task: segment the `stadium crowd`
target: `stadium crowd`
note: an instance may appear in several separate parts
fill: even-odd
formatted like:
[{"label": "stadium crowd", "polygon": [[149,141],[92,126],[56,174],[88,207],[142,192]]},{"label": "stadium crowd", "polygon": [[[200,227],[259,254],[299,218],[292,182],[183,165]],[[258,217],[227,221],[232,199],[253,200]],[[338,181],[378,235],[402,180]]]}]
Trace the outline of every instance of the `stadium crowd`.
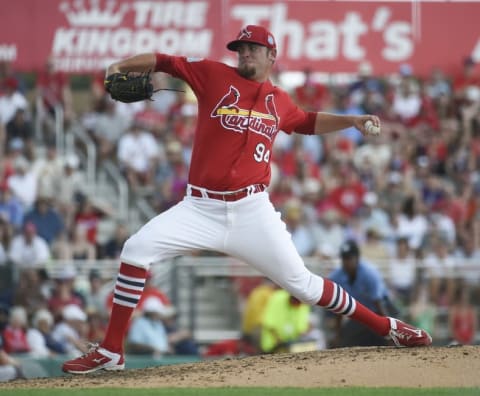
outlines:
[{"label": "stadium crowd", "polygon": [[[272,201],[281,213],[301,255],[321,260],[335,259],[344,240],[355,239],[362,248],[363,257],[381,270],[396,304],[422,327],[432,330],[436,309],[449,308],[450,322],[449,341],[475,344],[477,308],[470,303],[480,299],[480,77],[478,65],[469,57],[460,63],[458,74],[447,75],[435,67],[429,76],[418,76],[409,64],[401,65],[397,74],[378,76],[368,62],[360,63],[357,74],[347,83],[332,84],[319,80],[313,70],[304,70],[304,82],[290,90],[298,105],[309,110],[351,114],[368,113],[378,115],[382,121],[382,134],[378,137],[363,137],[357,130],[349,129],[322,137],[279,134],[274,147],[270,193]],[[75,107],[68,76],[53,70],[51,62],[47,60],[45,69],[37,73],[32,89],[28,90],[22,77],[5,62],[0,65],[0,268],[11,268],[12,280],[0,285],[0,329],[3,341],[2,353],[30,353],[38,357],[61,353],[77,354],[85,351],[85,340],[100,340],[108,311],[106,296],[97,294],[103,281],[98,271],[90,272],[88,288],[81,293],[75,289],[75,267],[66,266],[52,278],[47,269],[49,260],[92,260],[117,257],[129,231],[121,222],[106,243],[97,240],[97,226],[102,217],[116,214],[99,208],[85,189],[85,176],[81,162],[74,153],[58,153],[55,142],[53,114],[57,105],[63,109],[66,130],[74,123],[79,123],[96,143],[98,150],[97,166],[107,159],[116,163],[128,182],[132,196],[145,197],[157,213],[182,200],[186,186],[196,119],[196,103],[191,91],[180,82],[160,73],[154,75],[156,87],[177,87],[185,92],[158,91],[154,101],[128,104],[113,102],[104,91],[102,74],[91,76],[88,110],[80,113]],[[165,337],[159,347],[136,346],[137,350],[172,354],[183,340],[189,353],[195,350],[189,335],[165,324],[165,317],[171,316],[171,304],[167,298],[147,305],[150,309],[136,327],[143,327],[153,317],[162,316]],[[34,125],[38,119],[43,132],[39,141]],[[283,81],[280,72],[276,77],[277,83]],[[168,338],[169,330],[177,336]]]}]

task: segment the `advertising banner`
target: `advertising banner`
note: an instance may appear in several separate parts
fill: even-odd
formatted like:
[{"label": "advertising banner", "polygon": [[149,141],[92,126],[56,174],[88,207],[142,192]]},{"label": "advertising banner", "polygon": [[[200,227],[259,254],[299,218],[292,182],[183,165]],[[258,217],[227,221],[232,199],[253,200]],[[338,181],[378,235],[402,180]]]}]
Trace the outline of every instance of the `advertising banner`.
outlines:
[{"label": "advertising banner", "polygon": [[164,1],[142,0],[52,0],[43,1],[16,0],[2,11],[0,30],[0,60],[10,61],[17,70],[26,71],[37,70],[51,58],[58,69],[71,73],[97,72],[114,60],[142,52],[157,51],[173,54],[222,60],[235,58],[224,47],[245,24],[262,24],[274,33],[279,47],[278,63],[283,70],[301,70],[307,67],[320,71],[350,73],[356,71],[360,63],[367,60],[372,64],[375,74],[396,72],[402,63],[409,63],[417,74],[428,74],[435,65],[448,72],[458,67],[467,55],[480,61],[480,30],[478,26],[480,2],[474,1],[284,1],[204,0]]}]

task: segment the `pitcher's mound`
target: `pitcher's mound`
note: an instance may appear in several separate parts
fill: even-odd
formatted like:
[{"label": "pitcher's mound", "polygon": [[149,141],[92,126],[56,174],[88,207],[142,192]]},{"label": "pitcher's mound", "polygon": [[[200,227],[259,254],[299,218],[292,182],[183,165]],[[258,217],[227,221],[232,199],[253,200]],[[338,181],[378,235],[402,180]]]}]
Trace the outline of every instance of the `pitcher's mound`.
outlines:
[{"label": "pitcher's mound", "polygon": [[117,372],[101,372],[83,376],[69,376],[53,378],[21,380],[2,384],[0,388],[71,388],[117,387],[128,388],[190,387],[342,387],[355,386],[378,387],[386,386],[395,387],[480,387],[480,346],[458,346],[456,347],[396,348],[390,347],[350,348],[293,354],[264,355],[252,357],[226,359],[196,363],[128,370]]}]

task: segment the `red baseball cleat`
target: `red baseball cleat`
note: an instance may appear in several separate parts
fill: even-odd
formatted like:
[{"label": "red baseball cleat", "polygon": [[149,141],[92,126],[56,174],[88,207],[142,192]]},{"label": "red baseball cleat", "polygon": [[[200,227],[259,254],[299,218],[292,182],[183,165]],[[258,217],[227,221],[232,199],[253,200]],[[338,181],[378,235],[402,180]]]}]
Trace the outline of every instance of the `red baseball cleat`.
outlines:
[{"label": "red baseball cleat", "polygon": [[427,346],[432,343],[432,339],[430,335],[425,331],[421,329],[411,326],[397,319],[389,317],[391,329],[390,328],[389,335],[391,339],[392,339],[396,346],[401,347],[408,347]]},{"label": "red baseball cleat", "polygon": [[104,369],[105,370],[123,370],[125,366],[123,354],[120,354],[111,352],[103,348],[94,345],[89,352],[77,358],[64,362],[62,369],[65,373],[80,374],[85,374]]}]

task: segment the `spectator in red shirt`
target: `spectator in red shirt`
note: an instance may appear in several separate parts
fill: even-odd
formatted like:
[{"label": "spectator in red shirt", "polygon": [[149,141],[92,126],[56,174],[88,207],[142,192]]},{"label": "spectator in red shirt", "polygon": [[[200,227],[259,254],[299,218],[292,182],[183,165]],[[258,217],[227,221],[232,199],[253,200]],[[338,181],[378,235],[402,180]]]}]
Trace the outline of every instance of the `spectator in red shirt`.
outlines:
[{"label": "spectator in red shirt", "polygon": [[30,351],[30,347],[27,340],[26,331],[28,323],[27,320],[27,314],[25,308],[18,306],[14,306],[10,311],[9,318],[9,322],[2,335],[3,337],[5,353],[26,353]]},{"label": "spectator in red shirt", "polygon": [[362,183],[361,183],[355,170],[348,167],[345,167],[341,172],[341,177],[339,185],[330,192],[328,199],[336,205],[336,209],[340,211],[346,218],[351,218],[362,205],[365,192],[365,188]]},{"label": "spectator in red shirt", "polygon": [[305,78],[303,84],[295,88],[293,93],[293,97],[299,107],[303,108],[309,111],[319,111],[324,108],[324,105],[327,99],[328,94],[328,90],[326,86],[317,82],[313,80],[312,72],[309,68],[305,68],[304,73]]}]

